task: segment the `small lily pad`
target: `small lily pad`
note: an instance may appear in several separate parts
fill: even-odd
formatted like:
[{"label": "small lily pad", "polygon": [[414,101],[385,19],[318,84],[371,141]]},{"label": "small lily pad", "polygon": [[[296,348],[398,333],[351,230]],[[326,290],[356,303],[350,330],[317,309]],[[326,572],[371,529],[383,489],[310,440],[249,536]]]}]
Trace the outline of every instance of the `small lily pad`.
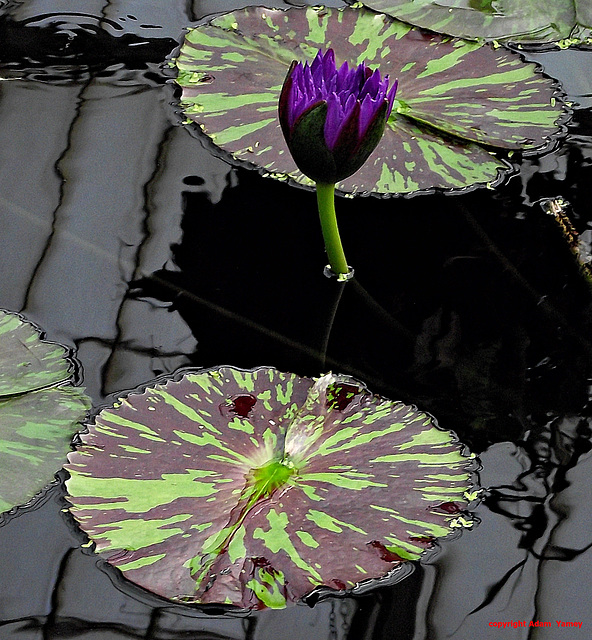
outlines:
[{"label": "small lily pad", "polygon": [[365,0],[364,5],[420,27],[463,38],[477,38],[487,40],[509,41],[533,44],[548,43],[571,39],[584,40],[592,35],[592,4],[587,0],[446,0]]},{"label": "small lily pad", "polygon": [[348,377],[328,374],[315,380],[267,368],[246,371],[228,367],[202,372],[189,372],[118,400],[98,414],[78,450],[69,455],[67,486],[71,512],[96,546],[96,551],[134,583],[165,598],[191,603],[223,603],[247,608],[282,607],[322,585],[339,590],[350,589],[358,583],[387,574],[407,560],[413,560],[456,527],[471,525],[462,511],[467,505],[465,494],[471,487],[472,458],[465,455],[452,433],[439,429],[432,418],[414,407],[375,396],[360,383]]},{"label": "small lily pad", "polygon": [[274,10],[259,7],[235,11],[188,31],[175,63],[178,71],[177,82],[182,88],[181,106],[189,120],[198,124],[216,145],[240,161],[256,165],[272,176],[311,185],[310,180],[298,172],[284,141],[277,117],[278,95],[292,60],[312,60],[318,49],[333,48],[338,65],[347,60],[353,67],[362,62],[399,81],[395,105],[381,142],[364,166],[355,174],[337,186],[345,192],[408,193],[437,189],[464,189],[472,185],[497,183],[510,166],[491,149],[534,151],[545,149],[563,130],[560,122],[566,117],[554,81],[542,75],[535,66],[509,50],[426,32],[384,15],[365,10],[317,8]]},{"label": "small lily pad", "polygon": [[73,436],[91,405],[81,388],[72,386],[73,367],[66,348],[60,345],[42,340],[38,329],[17,314],[0,310],[0,512],[8,511],[13,507],[27,502],[51,481],[54,473],[63,466]]}]

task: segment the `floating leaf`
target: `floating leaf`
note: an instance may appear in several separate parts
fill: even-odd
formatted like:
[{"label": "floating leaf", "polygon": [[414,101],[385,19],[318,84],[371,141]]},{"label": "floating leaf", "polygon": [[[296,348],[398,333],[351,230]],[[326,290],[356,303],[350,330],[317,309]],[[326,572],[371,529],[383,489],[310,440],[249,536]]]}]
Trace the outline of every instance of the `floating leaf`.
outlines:
[{"label": "floating leaf", "polygon": [[285,145],[276,115],[279,92],[292,59],[312,60],[319,48],[334,48],[337,64],[347,61],[352,65],[364,62],[399,80],[396,104],[380,144],[360,171],[338,186],[348,192],[405,193],[434,189],[461,189],[471,185],[496,182],[508,165],[488,151],[490,147],[533,150],[542,148],[561,131],[562,107],[556,100],[555,83],[509,50],[428,33],[388,17],[365,10],[314,8],[282,10],[251,8],[226,14],[188,32],[175,63],[178,70],[177,82],[182,86],[182,108],[191,121],[197,122],[214,143],[240,160],[258,165],[275,178],[290,177],[303,184],[311,184],[297,169]]},{"label": "floating leaf", "polygon": [[504,41],[519,41],[529,43],[547,43],[572,38],[583,39],[592,36],[592,6],[589,0],[448,0],[444,2],[440,0],[368,0],[363,3],[369,7],[415,25],[457,37]]},{"label": "floating leaf", "polygon": [[23,320],[19,315],[0,310],[0,397],[25,393],[63,382],[71,378],[72,373],[71,364],[66,357],[68,353],[63,346],[41,340],[39,331],[31,324]]},{"label": "floating leaf", "polygon": [[37,329],[18,315],[0,310],[0,513],[29,500],[52,480],[53,475],[63,464],[70,449],[70,442],[90,404],[82,389],[72,386],[72,365],[63,346],[41,340]]},{"label": "floating leaf", "polygon": [[186,602],[224,603],[248,607],[281,607],[322,585],[337,589],[351,588],[358,582],[386,574],[406,560],[418,558],[435,539],[468,522],[459,512],[466,506],[465,493],[470,487],[470,462],[451,433],[438,429],[431,418],[417,409],[370,394],[364,386],[350,378],[328,374],[315,381],[263,367],[252,371],[223,368],[206,372],[190,373],[131,395],[99,413],[77,452],[69,454],[67,487],[73,515],[96,545],[96,550],[133,582],[161,596]]}]

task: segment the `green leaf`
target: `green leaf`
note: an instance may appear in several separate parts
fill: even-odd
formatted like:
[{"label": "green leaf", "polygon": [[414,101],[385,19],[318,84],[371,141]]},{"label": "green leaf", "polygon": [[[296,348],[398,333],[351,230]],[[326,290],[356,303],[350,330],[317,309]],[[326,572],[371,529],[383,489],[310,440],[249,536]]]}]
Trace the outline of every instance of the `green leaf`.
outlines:
[{"label": "green leaf", "polygon": [[19,315],[0,310],[0,397],[32,391],[68,380],[72,374],[71,364],[66,357],[67,351],[63,346],[53,343],[40,340],[40,332],[31,324],[27,322]]},{"label": "green leaf", "polygon": [[61,345],[41,340],[39,331],[19,315],[0,310],[0,512],[6,511],[17,505],[27,502],[50,482],[54,473],[64,464],[72,437],[91,404],[81,388],[72,386],[73,368],[66,349]]},{"label": "green leaf", "polygon": [[385,575],[406,560],[416,559],[438,538],[467,523],[458,513],[467,505],[465,495],[471,486],[471,458],[464,456],[452,433],[438,429],[431,417],[413,407],[372,395],[362,384],[343,376],[327,375],[315,380],[264,368],[248,371],[225,368],[191,373],[132,394],[99,413],[77,452],[69,454],[67,489],[72,513],[95,544],[98,552],[137,585],[167,598],[189,602],[217,602],[247,607],[284,606],[322,585],[337,589],[353,588],[358,582]]},{"label": "green leaf", "polygon": [[175,62],[182,91],[181,105],[188,118],[198,124],[214,143],[237,159],[259,166],[269,175],[282,179],[291,178],[303,184],[312,183],[298,171],[288,151],[277,118],[277,101],[291,60],[311,60],[319,48],[334,48],[337,64],[347,61],[354,66],[363,61],[399,82],[396,104],[379,146],[358,172],[338,186],[346,192],[407,193],[436,189],[459,189],[498,182],[509,166],[492,153],[492,149],[535,151],[547,147],[562,131],[560,121],[566,117],[556,95],[555,83],[509,50],[428,33],[372,11],[311,8],[285,11],[255,8],[232,12],[188,32]]},{"label": "green leaf", "polygon": [[463,38],[532,43],[546,43],[559,41],[570,38],[584,39],[592,36],[592,6],[589,0],[450,0],[444,2],[440,0],[366,0],[365,5],[399,19],[424,28]]}]

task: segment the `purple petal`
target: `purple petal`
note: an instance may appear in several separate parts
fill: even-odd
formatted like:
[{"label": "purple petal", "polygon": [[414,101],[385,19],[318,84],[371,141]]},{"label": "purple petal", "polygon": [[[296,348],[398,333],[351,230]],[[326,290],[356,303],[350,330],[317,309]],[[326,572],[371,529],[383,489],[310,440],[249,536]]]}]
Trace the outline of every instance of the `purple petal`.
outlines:
[{"label": "purple petal", "polygon": [[[327,119],[325,125],[325,140],[328,147],[332,152],[343,129],[347,123],[356,106],[357,101],[355,95],[350,93],[344,101],[342,96],[333,94],[328,101],[328,110]],[[329,113],[331,113],[331,120],[329,123]]]},{"label": "purple petal", "polygon": [[324,130],[325,141],[329,149],[334,149],[340,135],[353,136],[355,131],[358,142],[366,133],[374,118],[386,100],[387,104],[387,117],[391,113],[397,87],[396,81],[389,90],[389,76],[382,78],[378,69],[373,71],[363,63],[351,69],[347,61],[337,68],[333,49],[329,48],[324,52],[320,49],[311,63],[297,63],[291,75],[292,84],[289,88],[284,108],[290,129],[302,114],[320,101],[327,101],[327,114]]},{"label": "purple petal", "polygon": [[358,126],[360,110],[360,102],[354,98],[350,103],[352,107],[340,126],[338,139],[335,142],[332,150],[335,154],[339,154],[343,158],[351,158],[355,151],[358,147],[360,142],[359,137]]},{"label": "purple petal", "polygon": [[314,93],[316,85],[314,81],[313,74],[313,70],[306,64],[303,69],[302,82],[302,90],[303,94],[308,95]]},{"label": "purple petal", "polygon": [[299,97],[304,95],[304,87],[305,83],[304,78],[304,68],[299,65],[295,69],[293,75],[293,81],[296,92],[295,95]]},{"label": "purple petal", "polygon": [[357,95],[363,87],[367,77],[367,72],[370,73],[372,72],[366,67],[364,63],[362,63],[354,70],[352,70],[352,74],[349,80],[349,85],[348,89]]},{"label": "purple petal", "polygon": [[335,56],[334,52],[330,47],[325,54],[323,61],[323,74],[326,80],[330,79],[335,73],[336,68],[335,61]]},{"label": "purple petal", "polygon": [[294,114],[294,110],[295,100],[294,98],[296,89],[294,83],[292,83],[289,89],[285,105],[286,112],[285,117],[288,127],[291,130],[295,119]]},{"label": "purple petal", "polygon": [[311,90],[323,92],[324,84],[325,84],[323,72],[323,68],[322,64],[318,64],[320,65],[310,67],[312,82]]},{"label": "purple petal", "polygon": [[387,111],[387,118],[389,117],[392,111],[393,106],[396,93],[398,86],[398,80],[395,80],[387,97],[387,100],[389,105]]},{"label": "purple petal", "polygon": [[381,82],[378,89],[376,97],[382,99],[386,99],[387,97],[389,81],[389,77],[385,75],[385,77]]},{"label": "purple petal", "polygon": [[299,62],[294,69],[291,77],[293,82],[290,94],[290,98],[291,104],[288,110],[288,125],[291,129],[300,116],[318,101],[323,99],[322,94],[315,85],[314,78],[314,70],[307,64],[302,65]]},{"label": "purple petal", "polygon": [[[312,63],[311,62],[310,67],[314,73],[315,72],[319,69],[322,69],[323,63],[323,54],[320,48]],[[306,63],[305,66],[308,66],[308,63]]]},{"label": "purple petal", "polygon": [[324,132],[325,141],[329,149],[332,150],[339,135],[340,131],[345,119],[341,102],[337,94],[333,93],[327,99],[327,115],[325,123]]},{"label": "purple petal", "polygon": [[349,118],[355,106],[357,100],[357,96],[352,93],[347,98],[343,107],[343,115],[344,119]]},{"label": "purple petal", "polygon": [[348,64],[346,60],[337,71],[335,77],[335,91],[338,92],[342,91],[345,88],[350,86],[350,82],[349,80],[352,70],[351,71]]},{"label": "purple petal", "polygon": [[291,83],[289,89],[285,106],[286,112],[286,122],[290,130],[297,116],[300,92],[299,88],[299,84],[301,80],[302,68],[299,62],[295,66],[290,76]]},{"label": "purple petal", "polygon": [[371,95],[367,94],[361,102],[358,130],[360,140],[365,136],[369,126],[380,107],[383,103],[385,99],[373,99]]},{"label": "purple petal", "polygon": [[366,81],[360,92],[359,98],[362,99],[369,94],[372,98],[376,98],[380,87],[381,79],[380,73],[377,68],[372,74]]}]

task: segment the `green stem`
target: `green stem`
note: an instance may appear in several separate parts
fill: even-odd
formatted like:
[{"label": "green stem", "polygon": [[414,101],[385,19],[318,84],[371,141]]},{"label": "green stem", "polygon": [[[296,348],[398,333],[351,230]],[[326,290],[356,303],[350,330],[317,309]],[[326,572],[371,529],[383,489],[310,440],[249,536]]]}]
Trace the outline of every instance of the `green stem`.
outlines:
[{"label": "green stem", "polygon": [[348,274],[350,270],[347,264],[343,250],[338,228],[335,211],[334,196],[335,184],[317,183],[316,186],[318,207],[323,236],[331,270],[337,275],[344,274]]}]

